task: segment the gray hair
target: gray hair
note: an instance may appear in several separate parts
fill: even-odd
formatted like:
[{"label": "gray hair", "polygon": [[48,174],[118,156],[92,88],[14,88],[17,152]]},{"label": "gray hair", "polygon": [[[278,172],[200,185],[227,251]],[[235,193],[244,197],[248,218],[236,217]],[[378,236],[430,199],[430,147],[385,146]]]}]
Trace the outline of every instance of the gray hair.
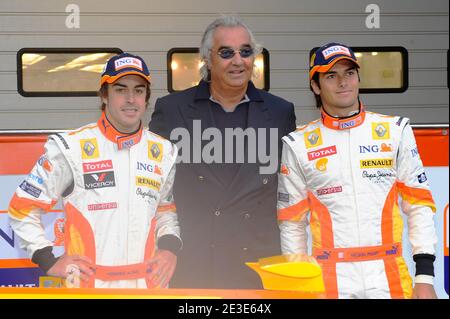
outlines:
[{"label": "gray hair", "polygon": [[213,44],[213,36],[216,29],[220,27],[241,27],[245,28],[249,35],[250,39],[250,46],[254,49],[255,55],[259,54],[262,50],[262,46],[255,41],[252,31],[249,28],[238,16],[234,15],[225,15],[213,21],[206,29],[204,33],[202,38],[199,52],[200,54],[200,60],[204,63],[200,69],[200,75],[204,81],[209,81],[209,71],[208,66],[211,56],[211,51]]}]

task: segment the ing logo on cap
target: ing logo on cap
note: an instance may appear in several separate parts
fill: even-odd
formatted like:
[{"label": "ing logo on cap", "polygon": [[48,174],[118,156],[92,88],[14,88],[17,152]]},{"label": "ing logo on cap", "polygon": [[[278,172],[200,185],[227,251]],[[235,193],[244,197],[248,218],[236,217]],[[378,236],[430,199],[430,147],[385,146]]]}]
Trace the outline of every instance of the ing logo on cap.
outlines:
[{"label": "ing logo on cap", "polygon": [[114,62],[115,68],[116,72],[117,71],[121,69],[130,67],[132,68],[136,68],[142,71],[143,70],[142,63],[139,59],[131,57],[124,57],[119,59]]},{"label": "ing logo on cap", "polygon": [[322,53],[325,59],[328,59],[333,56],[338,54],[342,54],[346,55],[350,57],[351,55],[349,50],[345,47],[337,45],[338,46],[333,46],[328,48],[324,50],[323,51]]}]

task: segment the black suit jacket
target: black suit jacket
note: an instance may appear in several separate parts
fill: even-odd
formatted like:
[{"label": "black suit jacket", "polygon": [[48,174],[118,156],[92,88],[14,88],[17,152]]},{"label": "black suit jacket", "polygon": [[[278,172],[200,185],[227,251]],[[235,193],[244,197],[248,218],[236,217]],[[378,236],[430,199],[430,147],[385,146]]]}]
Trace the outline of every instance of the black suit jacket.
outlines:
[{"label": "black suit jacket", "polygon": [[[280,254],[280,242],[276,214],[277,188],[277,174],[260,175],[260,163],[247,163],[239,164],[238,172],[230,185],[225,186],[215,176],[211,166],[205,163],[178,163],[174,187],[174,197],[179,218],[183,247],[178,256],[178,263],[170,287],[189,288],[252,288],[257,289],[262,287],[258,275],[245,265],[245,262],[252,262],[264,257]],[[173,128],[185,128],[193,137],[193,120],[201,120],[201,130],[214,126],[209,97],[208,84],[202,81],[198,86],[166,96],[157,100],[149,127],[151,131],[169,139]],[[281,156],[281,138],[295,129],[295,116],[293,104],[266,92],[255,88],[250,81],[247,94],[250,98],[247,128],[276,128],[278,132],[278,150],[277,167]],[[269,134],[266,134],[266,151],[269,151]]]}]

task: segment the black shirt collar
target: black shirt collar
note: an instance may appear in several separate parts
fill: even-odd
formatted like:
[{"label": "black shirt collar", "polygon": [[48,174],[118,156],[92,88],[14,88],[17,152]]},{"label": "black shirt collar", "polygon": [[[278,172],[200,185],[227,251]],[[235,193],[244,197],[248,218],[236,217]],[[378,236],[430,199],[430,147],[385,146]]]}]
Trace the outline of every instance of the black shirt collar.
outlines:
[{"label": "black shirt collar", "polygon": [[[197,90],[195,96],[195,100],[209,100],[211,95],[210,92],[208,83],[202,80],[201,80],[198,85]],[[246,94],[250,100],[251,101],[263,101],[259,91],[258,90],[251,81],[249,81],[247,89]]]}]

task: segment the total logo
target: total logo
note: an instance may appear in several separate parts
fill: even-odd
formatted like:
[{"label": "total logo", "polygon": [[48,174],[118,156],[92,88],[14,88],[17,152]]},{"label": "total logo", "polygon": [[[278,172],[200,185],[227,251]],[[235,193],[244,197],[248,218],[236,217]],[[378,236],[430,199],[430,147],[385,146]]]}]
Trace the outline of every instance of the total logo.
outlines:
[{"label": "total logo", "polygon": [[336,146],[332,146],[320,149],[313,151],[307,153],[309,161],[332,155],[337,154]]},{"label": "total logo", "polygon": [[94,172],[98,171],[109,170],[113,169],[113,167],[112,160],[103,160],[105,161],[91,162],[87,163],[83,163],[83,172],[87,173],[90,172]]}]

